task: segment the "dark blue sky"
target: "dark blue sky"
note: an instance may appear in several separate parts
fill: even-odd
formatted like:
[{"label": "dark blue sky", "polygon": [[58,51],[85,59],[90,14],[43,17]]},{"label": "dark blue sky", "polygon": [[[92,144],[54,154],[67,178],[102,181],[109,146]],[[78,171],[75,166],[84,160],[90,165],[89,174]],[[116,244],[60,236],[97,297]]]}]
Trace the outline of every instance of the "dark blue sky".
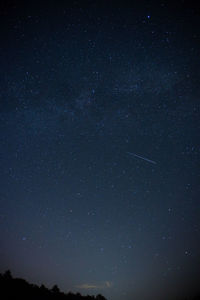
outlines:
[{"label": "dark blue sky", "polygon": [[188,1],[135,1],[131,4],[125,1],[120,4],[112,1],[59,1],[1,1],[0,14],[1,41],[0,52],[0,142],[0,180],[1,184],[0,195],[0,272],[10,268],[13,274],[38,284],[43,283],[49,287],[56,283],[64,291],[80,292],[84,294],[102,294],[110,300],[123,300],[170,299],[194,294],[199,291],[198,279],[200,275],[200,222],[199,181],[200,141],[199,137],[200,123],[199,109],[200,97],[200,31],[200,15],[198,5]]}]

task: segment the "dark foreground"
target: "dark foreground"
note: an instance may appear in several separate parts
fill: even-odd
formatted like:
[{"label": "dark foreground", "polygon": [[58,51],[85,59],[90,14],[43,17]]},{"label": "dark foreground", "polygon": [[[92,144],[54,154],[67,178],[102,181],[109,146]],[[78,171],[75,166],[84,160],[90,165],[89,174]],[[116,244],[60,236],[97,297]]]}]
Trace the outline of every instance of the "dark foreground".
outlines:
[{"label": "dark foreground", "polygon": [[96,296],[82,296],[80,293],[74,294],[70,292],[66,294],[60,291],[56,284],[52,289],[47,289],[44,285],[38,286],[37,285],[28,283],[26,280],[19,278],[13,278],[10,272],[11,271],[7,271],[3,274],[4,275],[0,274],[0,291],[1,295],[0,298],[3,294],[3,299],[23,299],[32,300],[32,299],[36,300],[44,299],[42,300],[49,299],[54,299],[59,300],[57,299],[70,300],[106,300],[106,298],[101,295],[100,294],[95,297]]}]

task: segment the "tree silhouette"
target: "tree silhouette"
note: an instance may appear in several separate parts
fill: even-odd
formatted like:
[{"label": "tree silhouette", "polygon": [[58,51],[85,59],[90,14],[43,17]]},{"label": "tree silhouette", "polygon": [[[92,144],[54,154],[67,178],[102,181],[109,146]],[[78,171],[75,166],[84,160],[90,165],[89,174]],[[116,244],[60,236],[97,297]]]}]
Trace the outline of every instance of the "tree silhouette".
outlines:
[{"label": "tree silhouette", "polygon": [[106,298],[100,294],[99,293],[96,297],[96,300],[106,300]]},{"label": "tree silhouette", "polygon": [[13,279],[12,278],[11,272],[12,271],[8,270],[3,274],[4,279],[9,280]]},{"label": "tree silhouette", "polygon": [[37,285],[28,283],[26,280],[19,278],[13,278],[9,270],[2,275],[0,273],[0,299],[8,300],[13,299],[46,300],[74,300],[106,300],[100,293],[97,297],[91,296],[82,296],[80,293],[74,294],[70,292],[67,295],[61,292],[57,285],[55,285],[50,289],[46,288],[44,285],[38,286]]},{"label": "tree silhouette", "polygon": [[60,291],[57,285],[54,285],[51,290],[54,294],[56,294],[60,293]]}]

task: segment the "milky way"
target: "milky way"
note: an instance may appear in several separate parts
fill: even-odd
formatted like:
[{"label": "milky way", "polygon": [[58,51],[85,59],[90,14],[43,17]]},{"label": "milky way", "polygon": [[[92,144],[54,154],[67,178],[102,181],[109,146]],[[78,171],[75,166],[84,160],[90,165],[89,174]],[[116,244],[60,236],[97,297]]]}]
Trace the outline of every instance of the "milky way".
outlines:
[{"label": "milky way", "polygon": [[51,286],[56,283],[61,290],[92,294],[102,293],[109,300],[154,299],[167,299],[189,297],[198,292],[200,237],[199,171],[200,151],[199,132],[200,128],[199,105],[200,90],[199,41],[199,18],[198,7],[185,1],[174,1],[173,6],[166,1],[140,1],[134,4],[98,1],[72,1],[68,4],[54,1],[33,3],[10,1],[1,5],[0,14],[1,42],[0,57],[1,65],[0,86],[0,141],[1,187],[0,272],[10,269],[14,276],[22,277],[31,282]]}]

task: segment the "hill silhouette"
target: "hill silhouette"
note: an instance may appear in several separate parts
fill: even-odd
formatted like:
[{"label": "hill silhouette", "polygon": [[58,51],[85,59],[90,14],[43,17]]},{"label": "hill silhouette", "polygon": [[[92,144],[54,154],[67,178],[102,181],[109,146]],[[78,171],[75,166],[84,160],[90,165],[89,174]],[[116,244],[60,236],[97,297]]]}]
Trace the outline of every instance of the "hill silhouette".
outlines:
[{"label": "hill silhouette", "polygon": [[60,300],[58,299],[65,300],[105,300],[107,299],[100,294],[96,296],[83,296],[79,293],[75,294],[70,292],[66,294],[60,291],[57,285],[54,285],[51,290],[43,285],[39,286],[34,284],[32,284],[21,278],[13,278],[9,270],[4,273],[5,274],[0,274],[0,291],[1,297],[3,294],[3,299],[16,299],[43,300],[47,299],[49,300],[53,299]]}]

